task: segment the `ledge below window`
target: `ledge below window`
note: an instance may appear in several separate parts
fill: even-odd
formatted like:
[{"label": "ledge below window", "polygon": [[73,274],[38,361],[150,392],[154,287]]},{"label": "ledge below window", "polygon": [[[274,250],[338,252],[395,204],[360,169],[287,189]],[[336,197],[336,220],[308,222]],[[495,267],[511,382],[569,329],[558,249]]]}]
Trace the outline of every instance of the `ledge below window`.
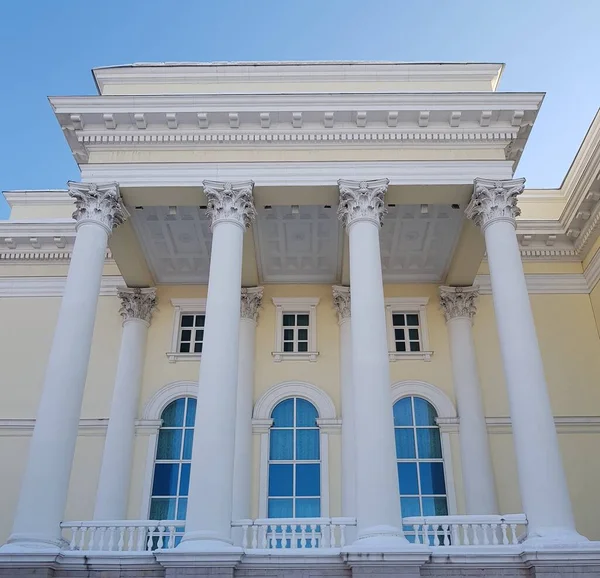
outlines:
[{"label": "ledge below window", "polygon": [[170,362],[173,363],[180,361],[200,361],[202,353],[188,353],[170,352],[165,354]]},{"label": "ledge below window", "polygon": [[420,360],[429,362],[433,353],[432,351],[408,352],[400,352],[391,351],[389,354],[389,361],[394,362],[404,360]]},{"label": "ledge below window", "polygon": [[317,358],[319,354],[318,352],[271,352],[275,362],[290,361],[303,361],[316,362]]}]

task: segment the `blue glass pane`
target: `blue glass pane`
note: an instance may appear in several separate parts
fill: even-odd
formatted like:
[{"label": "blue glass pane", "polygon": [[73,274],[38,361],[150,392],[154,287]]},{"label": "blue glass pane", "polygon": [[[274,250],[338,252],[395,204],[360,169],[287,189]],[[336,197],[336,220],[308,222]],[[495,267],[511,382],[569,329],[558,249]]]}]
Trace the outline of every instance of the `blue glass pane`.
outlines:
[{"label": "blue glass pane", "polygon": [[316,420],[318,416],[316,408],[309,402],[303,399],[296,399],[296,425],[299,427],[316,427],[317,425]]},{"label": "blue glass pane", "polygon": [[271,499],[271,497],[268,501],[268,518],[290,518],[293,516],[293,512],[292,507],[293,501],[291,498],[285,499]]},{"label": "blue glass pane", "polygon": [[440,436],[438,428],[426,428],[422,429],[417,429],[417,440],[419,459],[433,458],[440,458],[442,457]]},{"label": "blue glass pane", "polygon": [[423,463],[419,463],[419,470],[421,481],[421,486],[422,494],[446,494],[443,463],[439,462],[425,462]]},{"label": "blue glass pane", "polygon": [[418,397],[414,397],[415,413],[415,419],[416,425],[424,426],[431,425],[436,425],[435,419],[437,416],[436,410],[430,403],[423,399]]},{"label": "blue glass pane", "polygon": [[419,495],[418,485],[416,463],[399,462],[397,465],[398,471],[400,493],[403,495]]},{"label": "blue glass pane", "polygon": [[152,498],[150,508],[150,519],[157,520],[172,520],[175,514],[176,498],[169,499],[161,498]]},{"label": "blue glass pane", "polygon": [[394,419],[394,426],[408,426],[413,425],[411,398],[407,397],[399,400],[395,403],[393,407]]},{"label": "blue glass pane", "polygon": [[320,496],[320,464],[298,464],[296,467],[296,496]]},{"label": "blue glass pane", "polygon": [[415,497],[408,497],[410,498],[403,497],[401,500],[401,513],[402,517],[421,516],[421,511],[420,507],[419,498]]},{"label": "blue glass pane", "polygon": [[273,427],[294,427],[293,419],[294,403],[293,399],[286,399],[278,404],[273,410],[271,416],[273,420]]},{"label": "blue glass pane", "polygon": [[296,431],[296,460],[319,460],[319,429],[311,429],[303,430],[301,429]]},{"label": "blue glass pane", "polygon": [[193,443],[193,436],[194,430],[190,429],[185,430],[184,440],[183,453],[183,460],[190,460],[191,458]]},{"label": "blue glass pane", "polygon": [[447,505],[447,501],[445,497],[431,497],[427,498],[423,498],[423,516],[444,516],[448,514]]},{"label": "blue glass pane", "polygon": [[295,518],[305,518],[320,517],[320,498],[300,498],[296,500],[296,507]]},{"label": "blue glass pane", "polygon": [[185,421],[185,425],[189,427],[193,427],[195,422],[195,418],[196,412],[197,402],[195,398],[188,398],[188,403],[186,417]]},{"label": "blue glass pane", "polygon": [[177,515],[177,520],[184,520],[186,519],[187,507],[187,502],[188,502],[187,498],[182,498],[178,500]]},{"label": "blue glass pane", "polygon": [[181,464],[181,476],[179,490],[179,496],[188,496],[189,487],[190,473],[191,464]]},{"label": "blue glass pane", "polygon": [[178,429],[165,429],[161,428],[159,432],[159,437],[157,447],[156,460],[179,460],[181,453],[182,430]]},{"label": "blue glass pane", "polygon": [[293,464],[271,464],[269,467],[269,496],[293,496]]},{"label": "blue glass pane", "polygon": [[293,460],[293,430],[282,430],[272,429],[270,433],[270,460]]},{"label": "blue glass pane", "polygon": [[155,496],[173,496],[177,495],[177,484],[179,469],[179,464],[167,464],[159,463],[155,465],[153,487],[152,494]]},{"label": "blue glass pane", "polygon": [[179,427],[183,425],[183,421],[185,409],[185,398],[180,398],[169,404],[164,410],[161,416],[163,422],[163,426],[174,427]]},{"label": "blue glass pane", "polygon": [[407,459],[416,457],[414,438],[414,430],[411,428],[395,428],[396,457],[399,459]]}]

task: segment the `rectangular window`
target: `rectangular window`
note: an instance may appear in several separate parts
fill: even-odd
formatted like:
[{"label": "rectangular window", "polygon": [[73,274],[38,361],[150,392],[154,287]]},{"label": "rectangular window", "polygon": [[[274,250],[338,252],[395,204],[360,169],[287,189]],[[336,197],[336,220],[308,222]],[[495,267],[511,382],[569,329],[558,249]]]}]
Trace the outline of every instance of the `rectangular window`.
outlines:
[{"label": "rectangular window", "polygon": [[205,313],[185,313],[181,314],[178,344],[178,353],[201,353],[203,344],[205,319]]},{"label": "rectangular window", "polygon": [[305,353],[309,351],[309,312],[300,312],[298,313],[284,313],[282,321],[283,323],[282,329],[283,333],[283,352],[290,352]]},{"label": "rectangular window", "polygon": [[315,362],[318,356],[316,327],[317,321],[316,309],[320,298],[273,298],[273,302],[276,308],[275,350],[272,354],[276,362],[287,360]]},{"label": "rectangular window", "polygon": [[420,322],[419,312],[394,312],[392,314],[392,324],[393,338],[396,352],[418,352],[422,351]]}]

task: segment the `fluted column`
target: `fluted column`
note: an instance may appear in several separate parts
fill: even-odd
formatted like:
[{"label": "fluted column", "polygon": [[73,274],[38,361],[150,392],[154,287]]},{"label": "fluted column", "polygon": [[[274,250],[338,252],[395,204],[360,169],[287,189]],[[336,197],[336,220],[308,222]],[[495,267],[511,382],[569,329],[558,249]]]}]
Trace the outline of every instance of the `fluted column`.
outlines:
[{"label": "fluted column", "polygon": [[572,543],[584,540],[576,531],[566,479],[562,463],[544,371],[516,235],[516,218],[520,213],[516,197],[523,192],[525,179],[496,181],[476,178],[473,196],[465,212],[484,231],[496,320],[508,394],[520,489],[524,511],[528,519],[528,541]]},{"label": "fluted column", "polygon": [[117,183],[102,184],[69,182],[69,193],[75,201],[76,238],[48,361],[27,463],[23,478],[12,532],[5,550],[17,547],[54,548],[60,543],[60,523],[64,514],[90,354],[97,305],[108,237],[113,229],[127,218],[128,214],[120,199]]},{"label": "fluted column", "polygon": [[222,549],[231,546],[231,533],[233,476],[240,320],[240,302],[243,236],[255,215],[252,197],[253,182],[231,183],[204,181],[204,189],[208,199],[208,215],[212,222],[213,239],[211,252],[204,338],[200,375],[186,525],[186,532],[178,548],[189,551]]},{"label": "fluted column", "polygon": [[349,236],[350,285],[352,289],[351,309],[352,359],[355,415],[356,505],[358,539],[362,544],[400,546],[407,544],[401,528],[400,502],[396,466],[394,431],[390,382],[387,338],[379,234],[385,212],[384,197],[388,183],[387,179],[364,182],[339,180],[340,200],[338,215]]},{"label": "fluted column", "polygon": [[494,514],[498,512],[493,471],[484,410],[477,367],[474,343],[472,333],[472,324],[476,309],[475,303],[479,293],[478,287],[440,287],[440,301],[446,320],[449,337],[454,387],[460,421],[459,439],[461,452],[462,474],[466,508],[466,514]]},{"label": "fluted column", "polygon": [[136,288],[118,290],[118,296],[121,301],[120,313],[123,320],[123,330],[114,388],[95,504],[94,520],[122,520],[127,518],[127,509],[135,436],[135,421],[137,416],[148,330],[156,303],[156,292],[155,288],[143,289]]},{"label": "fluted column", "polygon": [[251,480],[252,458],[252,417],[254,382],[255,352],[255,338],[258,313],[262,301],[263,287],[242,288],[240,312],[241,313],[238,364],[237,401],[235,427],[235,449],[233,471],[233,495],[232,520],[248,519],[251,515]]},{"label": "fluted column", "polygon": [[342,286],[333,286],[333,299],[335,308],[337,312],[340,330],[340,377],[342,412],[342,516],[349,517],[356,517],[356,481],[355,458],[355,418],[354,395],[352,377],[352,348],[351,325],[351,305],[350,288]]}]

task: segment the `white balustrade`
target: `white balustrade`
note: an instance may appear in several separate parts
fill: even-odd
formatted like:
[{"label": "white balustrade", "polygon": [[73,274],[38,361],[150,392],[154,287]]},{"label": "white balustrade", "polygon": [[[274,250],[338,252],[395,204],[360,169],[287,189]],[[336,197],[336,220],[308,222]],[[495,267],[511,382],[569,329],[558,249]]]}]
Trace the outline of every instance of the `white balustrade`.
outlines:
[{"label": "white balustrade", "polygon": [[414,535],[414,543],[438,547],[475,546],[498,546],[515,545],[520,543],[520,537],[526,534],[527,520],[525,514],[512,514],[510,515],[480,515],[411,517],[403,518],[405,533],[408,538]]}]

